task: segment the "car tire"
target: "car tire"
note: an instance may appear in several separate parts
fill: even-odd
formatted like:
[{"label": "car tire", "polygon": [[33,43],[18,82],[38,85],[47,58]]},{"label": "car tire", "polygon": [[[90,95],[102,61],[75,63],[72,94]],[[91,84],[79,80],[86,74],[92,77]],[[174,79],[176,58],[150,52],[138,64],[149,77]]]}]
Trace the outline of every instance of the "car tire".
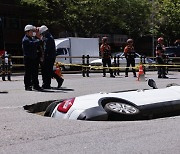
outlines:
[{"label": "car tire", "polygon": [[44,116],[49,117],[51,117],[52,113],[55,108],[60,102],[58,101],[54,101],[56,102],[53,102],[47,107],[45,112],[44,115]]},{"label": "car tire", "polygon": [[109,117],[109,120],[135,120],[139,118],[139,112],[140,112],[138,108],[130,104],[126,103],[119,102],[115,101],[110,101],[112,102],[108,102],[104,107],[104,110],[108,113]]}]

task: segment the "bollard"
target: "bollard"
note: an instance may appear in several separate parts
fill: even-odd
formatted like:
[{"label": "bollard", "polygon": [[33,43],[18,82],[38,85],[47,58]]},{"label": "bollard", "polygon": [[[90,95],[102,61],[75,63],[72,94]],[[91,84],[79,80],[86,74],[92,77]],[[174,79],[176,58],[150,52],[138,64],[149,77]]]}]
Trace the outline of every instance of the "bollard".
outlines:
[{"label": "bollard", "polygon": [[12,60],[10,54],[8,57],[8,61],[7,72],[8,80],[11,81],[11,76],[12,72],[11,68],[12,70]]},{"label": "bollard", "polygon": [[6,74],[5,70],[6,72],[5,65],[5,59],[4,55],[0,58],[2,58],[2,80],[5,81],[5,72]]},{"label": "bollard", "polygon": [[[117,59],[117,67],[120,67],[120,62],[119,59],[120,61],[120,56],[118,54]],[[120,69],[117,69],[117,75],[120,75]]]},{"label": "bollard", "polygon": [[[147,57],[143,56],[143,64],[146,64],[146,58]],[[144,74],[146,74],[146,69],[147,68],[143,67],[144,71]]]},{"label": "bollard", "polygon": [[140,59],[140,63],[142,63],[142,60],[143,56],[141,54]]},{"label": "bollard", "polygon": [[[166,57],[165,62],[166,60],[166,65],[168,65],[169,59],[168,61],[169,57],[166,55],[165,59]],[[167,74],[168,74],[169,68],[170,67],[166,66],[166,70],[165,68]]]},{"label": "bollard", "polygon": [[[114,56],[114,67],[117,67],[116,56]],[[117,69],[113,70],[114,72],[115,77],[116,76],[117,70],[115,70]]]},{"label": "bollard", "polygon": [[85,67],[85,55],[83,55],[82,58],[82,76],[85,77],[85,70],[84,65]]},{"label": "bollard", "polygon": [[88,55],[87,54],[87,58],[86,65],[87,65],[86,70],[86,76],[89,77],[89,60],[90,56]]}]

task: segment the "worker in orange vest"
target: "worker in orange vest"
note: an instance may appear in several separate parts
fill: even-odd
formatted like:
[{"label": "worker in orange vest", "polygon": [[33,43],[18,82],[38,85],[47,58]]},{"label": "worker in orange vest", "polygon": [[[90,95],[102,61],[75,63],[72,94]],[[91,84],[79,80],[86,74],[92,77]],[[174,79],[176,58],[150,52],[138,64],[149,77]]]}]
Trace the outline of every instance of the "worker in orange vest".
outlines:
[{"label": "worker in orange vest", "polygon": [[156,59],[158,66],[159,64],[158,69],[158,78],[168,78],[166,75],[165,70],[165,66],[161,66],[165,64],[165,57],[164,50],[165,52],[164,39],[161,37],[157,39],[156,54]]},{"label": "worker in orange vest", "polygon": [[[108,38],[107,37],[103,37],[102,39],[102,43],[100,47],[100,54],[102,58],[103,67],[106,67],[107,64],[109,68],[110,66],[111,68],[111,47],[109,46],[107,40],[108,42]],[[110,75],[110,77],[114,78],[115,76],[114,77],[112,69],[109,69]],[[107,69],[103,68],[103,77],[106,77],[106,70]]]},{"label": "worker in orange vest", "polygon": [[130,65],[132,66],[132,69],[134,77],[136,77],[136,72],[134,68],[135,66],[135,53],[133,45],[133,40],[132,39],[128,39],[127,42],[127,44],[125,48],[124,49],[124,54],[126,59],[127,65],[126,63],[125,77],[128,77],[128,73]]}]

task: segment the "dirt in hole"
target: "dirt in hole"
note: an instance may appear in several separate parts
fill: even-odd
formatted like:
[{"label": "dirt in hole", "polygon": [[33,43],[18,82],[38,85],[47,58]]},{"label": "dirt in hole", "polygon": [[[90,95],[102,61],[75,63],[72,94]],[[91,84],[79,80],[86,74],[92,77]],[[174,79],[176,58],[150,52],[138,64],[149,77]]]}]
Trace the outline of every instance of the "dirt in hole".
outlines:
[{"label": "dirt in hole", "polygon": [[52,102],[57,101],[55,100],[48,100],[50,101],[38,102],[37,103],[30,105],[26,105],[22,107],[30,113],[34,113],[40,115],[42,115],[43,116],[46,109]]}]

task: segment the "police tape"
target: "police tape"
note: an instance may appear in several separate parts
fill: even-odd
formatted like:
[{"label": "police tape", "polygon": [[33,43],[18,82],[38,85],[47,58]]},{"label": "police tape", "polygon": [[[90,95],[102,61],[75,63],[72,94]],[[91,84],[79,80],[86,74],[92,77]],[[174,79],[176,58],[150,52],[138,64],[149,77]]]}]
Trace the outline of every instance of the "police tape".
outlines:
[{"label": "police tape", "polygon": [[158,64],[139,64],[134,67],[130,66],[131,67],[121,66],[105,67],[101,66],[103,65],[99,66],[84,65],[82,64],[69,64],[58,62],[59,66],[67,66],[80,67],[90,69],[97,69],[95,70],[108,69],[117,70],[124,69],[128,68],[139,69],[140,65],[144,65],[142,66],[146,68],[147,67],[173,67],[180,68],[180,65],[174,64],[160,64],[162,65]]}]

